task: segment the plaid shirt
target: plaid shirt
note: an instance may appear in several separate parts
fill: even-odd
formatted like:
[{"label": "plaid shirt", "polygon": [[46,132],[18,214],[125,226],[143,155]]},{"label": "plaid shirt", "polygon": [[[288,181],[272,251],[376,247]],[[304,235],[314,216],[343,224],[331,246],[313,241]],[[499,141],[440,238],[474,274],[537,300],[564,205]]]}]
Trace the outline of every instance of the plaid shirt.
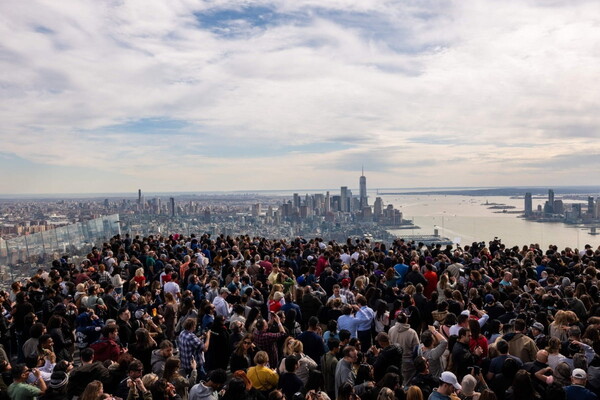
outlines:
[{"label": "plaid shirt", "polygon": [[351,290],[349,289],[341,288],[340,290],[340,294],[346,297],[347,303],[351,305],[356,304],[356,301],[355,296]]},{"label": "plaid shirt", "polygon": [[179,354],[181,362],[181,368],[187,370],[191,370],[191,362],[194,357],[199,365],[203,364],[201,356],[204,349],[204,342],[193,333],[183,329],[178,338],[178,342]]},{"label": "plaid shirt", "polygon": [[254,335],[254,342],[259,349],[265,351],[269,356],[269,365],[275,368],[279,365],[279,362],[277,348],[277,340],[281,337],[285,336],[287,334],[282,332],[276,333],[272,333],[264,331],[257,331]]}]

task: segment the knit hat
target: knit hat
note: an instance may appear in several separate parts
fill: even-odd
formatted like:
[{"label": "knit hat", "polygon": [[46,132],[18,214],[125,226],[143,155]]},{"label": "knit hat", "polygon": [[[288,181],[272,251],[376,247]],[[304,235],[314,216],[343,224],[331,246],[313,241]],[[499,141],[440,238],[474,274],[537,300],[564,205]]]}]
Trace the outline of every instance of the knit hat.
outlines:
[{"label": "knit hat", "polygon": [[49,387],[56,389],[62,388],[63,386],[67,385],[68,381],[69,381],[69,377],[67,373],[63,371],[56,371],[51,374],[51,378],[49,383]]}]

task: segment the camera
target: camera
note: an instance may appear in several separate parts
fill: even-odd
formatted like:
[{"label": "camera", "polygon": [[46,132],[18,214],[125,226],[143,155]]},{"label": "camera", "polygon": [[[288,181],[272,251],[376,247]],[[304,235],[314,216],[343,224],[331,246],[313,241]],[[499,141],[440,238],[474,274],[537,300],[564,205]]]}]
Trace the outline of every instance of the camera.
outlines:
[{"label": "camera", "polygon": [[480,374],[481,370],[482,369],[478,366],[475,366],[471,367],[471,368],[473,372],[472,374],[476,376]]}]

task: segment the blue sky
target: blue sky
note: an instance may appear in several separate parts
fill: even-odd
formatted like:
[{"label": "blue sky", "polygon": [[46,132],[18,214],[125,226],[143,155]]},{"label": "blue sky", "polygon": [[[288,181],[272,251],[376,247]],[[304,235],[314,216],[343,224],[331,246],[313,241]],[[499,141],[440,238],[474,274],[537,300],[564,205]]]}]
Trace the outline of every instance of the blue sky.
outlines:
[{"label": "blue sky", "polygon": [[369,0],[226,1],[220,0],[40,1],[0,3],[0,171],[0,193],[74,193],[152,191],[194,191],[294,189],[356,185],[363,164],[371,187],[582,185],[600,184],[594,171],[600,155],[599,79],[600,3],[594,0],[423,1]]}]

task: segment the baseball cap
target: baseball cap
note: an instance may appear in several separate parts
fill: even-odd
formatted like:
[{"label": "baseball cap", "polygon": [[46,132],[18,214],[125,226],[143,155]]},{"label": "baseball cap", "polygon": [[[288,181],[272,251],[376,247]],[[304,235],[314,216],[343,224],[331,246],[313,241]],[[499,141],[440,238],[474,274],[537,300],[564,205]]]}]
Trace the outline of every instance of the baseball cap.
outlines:
[{"label": "baseball cap", "polygon": [[227,294],[231,294],[230,290],[228,288],[224,287],[220,289],[220,294],[227,293]]},{"label": "baseball cap", "polygon": [[585,371],[583,369],[577,368],[572,371],[572,377],[578,379],[587,379],[587,375]]},{"label": "baseball cap", "polygon": [[452,372],[446,371],[441,374],[440,381],[444,383],[452,385],[455,389],[460,390],[462,389],[461,385],[458,382],[456,376]]},{"label": "baseball cap", "polygon": [[485,297],[485,303],[487,304],[495,302],[495,299],[493,295],[491,294],[487,294]]},{"label": "baseball cap", "polygon": [[346,286],[350,285],[350,279],[346,278],[344,280],[343,278],[341,282],[342,286]]}]

